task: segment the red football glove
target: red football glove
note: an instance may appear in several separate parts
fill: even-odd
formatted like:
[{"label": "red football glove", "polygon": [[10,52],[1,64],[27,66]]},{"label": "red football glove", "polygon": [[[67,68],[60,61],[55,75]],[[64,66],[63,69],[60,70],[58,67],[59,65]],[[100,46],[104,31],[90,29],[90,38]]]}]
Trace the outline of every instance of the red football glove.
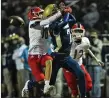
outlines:
[{"label": "red football glove", "polygon": [[67,12],[72,13],[72,11],[71,7],[65,7],[64,10],[65,13],[69,13]]}]

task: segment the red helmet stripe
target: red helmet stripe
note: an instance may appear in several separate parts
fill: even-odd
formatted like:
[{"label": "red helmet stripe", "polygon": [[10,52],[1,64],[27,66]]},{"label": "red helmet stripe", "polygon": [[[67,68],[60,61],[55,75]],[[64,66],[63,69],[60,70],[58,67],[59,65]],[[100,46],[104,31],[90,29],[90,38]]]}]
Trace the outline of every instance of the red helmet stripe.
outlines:
[{"label": "red helmet stripe", "polygon": [[84,29],[83,25],[82,25],[78,23],[77,23],[73,25],[72,29],[80,29],[84,30]]}]

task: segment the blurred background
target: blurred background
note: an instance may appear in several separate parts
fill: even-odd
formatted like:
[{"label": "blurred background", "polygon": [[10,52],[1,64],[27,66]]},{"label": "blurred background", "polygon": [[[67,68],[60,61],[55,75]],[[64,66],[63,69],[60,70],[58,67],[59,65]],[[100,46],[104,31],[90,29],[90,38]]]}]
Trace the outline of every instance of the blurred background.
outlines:
[{"label": "blurred background", "polygon": [[[1,0],[1,51],[1,62],[2,60],[1,69],[1,74],[2,80],[1,84],[2,92],[2,97],[8,97],[12,98],[13,96],[16,97],[20,96],[19,92],[20,93],[23,86],[25,82],[29,79],[33,78],[31,74],[31,71],[27,63],[23,62],[24,59],[26,59],[27,55],[29,41],[28,34],[28,23],[29,21],[27,17],[27,13],[29,9],[33,6],[39,6],[43,8],[50,3],[53,3],[58,4],[62,1],[63,3],[63,1],[67,4],[71,2],[73,0]],[[91,49],[95,55],[95,56],[101,60],[105,63],[105,67],[99,67],[97,63],[89,56],[87,54],[84,59],[84,63],[92,78],[94,87],[89,95],[93,97],[109,97],[109,0],[80,0],[78,3],[72,6],[71,5],[73,12],[72,14],[76,17],[77,21],[81,22],[84,26],[86,30],[86,36],[90,39],[91,45]],[[23,27],[16,27],[12,25],[10,25],[9,21],[9,17],[13,15],[17,15],[23,18],[25,22],[25,26]],[[66,94],[62,90],[61,95],[63,96]],[[19,52],[21,53],[19,56]],[[19,65],[24,64],[21,66]],[[63,85],[65,82],[64,80]],[[24,47],[26,48],[21,48]]]}]

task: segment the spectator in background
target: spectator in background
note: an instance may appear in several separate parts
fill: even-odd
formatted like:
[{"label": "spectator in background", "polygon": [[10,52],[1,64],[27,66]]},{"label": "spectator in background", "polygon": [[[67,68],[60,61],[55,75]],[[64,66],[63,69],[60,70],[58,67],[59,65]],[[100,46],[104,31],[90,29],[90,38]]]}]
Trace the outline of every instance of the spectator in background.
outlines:
[{"label": "spectator in background", "polygon": [[[94,59],[90,58],[90,62],[87,63],[91,63],[89,64],[93,66],[91,67],[89,67],[89,73],[91,74],[93,83],[93,89],[92,87],[91,97],[96,98],[100,98],[101,96],[101,89],[100,84],[101,76],[100,78],[101,73],[100,75],[101,71],[101,67],[99,66],[98,65],[98,64]],[[91,47],[90,47],[95,56],[100,60],[101,60],[101,56],[102,46],[102,41],[99,39],[96,31],[92,31],[91,33],[91,37],[90,44],[91,42]]]},{"label": "spectator in background", "polygon": [[2,23],[1,28],[1,32],[2,36],[6,35],[6,31],[8,27],[8,21],[7,14],[5,10],[1,10],[1,25]]},{"label": "spectator in background", "polygon": [[[8,98],[12,98],[13,89],[12,80],[12,52],[10,50],[9,44],[10,46],[9,41],[5,41],[4,44],[3,48],[4,46],[4,50],[2,50],[3,54],[2,52],[2,59],[1,57],[3,71],[3,76],[4,80],[3,83],[4,85],[1,86],[4,87],[5,84],[6,87],[8,92],[7,97]],[[6,92],[5,90],[4,94]],[[14,65],[13,68],[14,70]],[[4,89],[5,88],[3,88],[3,89]]]},{"label": "spectator in background", "polygon": [[94,26],[97,22],[99,19],[99,13],[97,9],[97,4],[96,3],[92,3],[89,7],[89,11],[84,15],[82,19],[83,19],[83,21],[84,25],[88,28],[90,28],[94,27]]},{"label": "spectator in background", "polygon": [[105,34],[109,34],[109,21],[107,20],[105,20],[104,25],[104,32]]},{"label": "spectator in background", "polygon": [[18,89],[18,97],[21,97],[21,92],[25,83],[26,80],[24,79],[26,79],[25,74],[24,64],[21,60],[21,56],[25,48],[27,48],[26,44],[25,46],[25,41],[22,37],[18,37],[17,41],[16,38],[14,41],[13,39],[13,44],[17,45],[16,46],[16,49],[14,50],[13,57],[12,56],[13,60],[15,60],[16,67],[17,71],[17,75]]},{"label": "spectator in background", "polygon": [[26,81],[25,82],[31,78],[29,77],[31,72],[31,70],[28,64],[28,49],[30,48],[26,47],[23,52],[21,56],[21,60],[24,64],[25,74],[25,79]]},{"label": "spectator in background", "polygon": [[6,31],[7,35],[13,34],[11,33],[18,31],[18,29],[16,29],[16,27],[12,25],[9,25],[7,29],[7,33]]}]

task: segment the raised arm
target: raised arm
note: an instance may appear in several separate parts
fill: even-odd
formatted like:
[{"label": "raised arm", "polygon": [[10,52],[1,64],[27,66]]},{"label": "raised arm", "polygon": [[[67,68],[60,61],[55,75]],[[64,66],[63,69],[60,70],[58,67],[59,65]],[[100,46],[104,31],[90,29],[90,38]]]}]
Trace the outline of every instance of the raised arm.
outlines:
[{"label": "raised arm", "polygon": [[50,17],[46,19],[41,21],[40,24],[40,26],[44,26],[50,24],[60,17],[62,16],[60,15],[62,15],[60,11],[57,12],[57,13],[52,16],[50,16]]},{"label": "raised arm", "polygon": [[63,17],[63,21],[57,25],[59,26],[57,27],[61,27],[60,28],[67,24],[68,23],[74,25],[72,24],[76,23],[76,19],[72,14],[68,13],[66,13]]}]

